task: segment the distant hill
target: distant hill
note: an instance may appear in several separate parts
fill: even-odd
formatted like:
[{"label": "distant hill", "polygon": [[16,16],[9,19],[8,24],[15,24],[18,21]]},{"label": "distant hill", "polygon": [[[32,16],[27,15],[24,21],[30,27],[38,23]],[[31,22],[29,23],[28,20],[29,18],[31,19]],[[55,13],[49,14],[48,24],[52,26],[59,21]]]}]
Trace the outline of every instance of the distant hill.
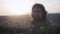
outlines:
[{"label": "distant hill", "polygon": [[53,13],[49,14],[48,13],[48,18],[54,22],[57,23],[55,22],[60,22],[60,13],[56,13],[52,14]]},{"label": "distant hill", "polygon": [[31,20],[29,16],[30,15],[16,15],[14,16],[0,16],[0,26],[3,27],[18,27],[25,28],[29,28],[31,24],[31,22],[30,24]]},{"label": "distant hill", "polygon": [[50,25],[54,28],[60,28],[60,13],[50,13],[49,15],[48,13],[48,18],[52,24]]},{"label": "distant hill", "polygon": [[[3,27],[15,27],[19,26],[20,27],[29,28],[30,25],[31,27],[31,23],[30,23],[32,20],[30,16],[28,15],[17,15],[15,16],[0,16],[0,26]],[[50,13],[52,14],[48,14],[48,16],[47,16],[50,21],[52,24],[52,26],[57,25],[55,26],[60,26],[60,13]]]}]

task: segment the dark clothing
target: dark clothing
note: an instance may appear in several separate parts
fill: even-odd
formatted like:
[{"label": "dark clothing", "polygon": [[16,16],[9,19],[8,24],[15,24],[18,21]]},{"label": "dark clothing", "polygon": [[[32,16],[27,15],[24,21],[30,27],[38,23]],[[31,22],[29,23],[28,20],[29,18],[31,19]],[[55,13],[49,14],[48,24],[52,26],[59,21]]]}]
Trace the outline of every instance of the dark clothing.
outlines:
[{"label": "dark clothing", "polygon": [[46,21],[41,22],[39,21],[35,22],[37,21],[32,21],[33,25],[32,31],[28,33],[31,34],[55,34],[55,32],[53,28],[51,27],[51,23],[48,21],[44,22]]}]

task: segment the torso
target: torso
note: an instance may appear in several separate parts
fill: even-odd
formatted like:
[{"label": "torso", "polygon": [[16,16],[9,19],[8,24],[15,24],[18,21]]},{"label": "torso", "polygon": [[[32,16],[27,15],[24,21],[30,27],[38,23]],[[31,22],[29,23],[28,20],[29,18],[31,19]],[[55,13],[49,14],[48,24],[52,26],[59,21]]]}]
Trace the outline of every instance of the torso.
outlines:
[{"label": "torso", "polygon": [[[52,31],[51,25],[49,24],[52,24],[48,21],[43,23],[41,22],[33,22],[32,34],[34,31],[34,34],[52,34],[51,29]],[[34,23],[35,23],[35,24],[34,25]],[[54,33],[54,32],[53,31],[53,33]]]}]

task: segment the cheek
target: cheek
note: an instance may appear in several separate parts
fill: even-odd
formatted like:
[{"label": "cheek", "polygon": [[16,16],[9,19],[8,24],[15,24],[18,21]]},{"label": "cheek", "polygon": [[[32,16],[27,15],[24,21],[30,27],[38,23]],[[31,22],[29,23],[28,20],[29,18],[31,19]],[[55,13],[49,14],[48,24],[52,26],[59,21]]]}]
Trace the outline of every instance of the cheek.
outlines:
[{"label": "cheek", "polygon": [[32,12],[31,17],[34,17],[34,14]]},{"label": "cheek", "polygon": [[37,15],[34,13],[32,13],[32,16]]}]

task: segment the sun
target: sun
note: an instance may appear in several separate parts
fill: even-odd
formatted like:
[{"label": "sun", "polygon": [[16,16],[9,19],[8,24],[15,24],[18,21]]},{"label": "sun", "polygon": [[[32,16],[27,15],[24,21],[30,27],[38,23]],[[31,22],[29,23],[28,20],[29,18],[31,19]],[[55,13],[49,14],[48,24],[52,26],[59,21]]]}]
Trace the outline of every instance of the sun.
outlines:
[{"label": "sun", "polygon": [[28,14],[30,12],[28,11],[31,6],[31,2],[28,0],[7,0],[9,7],[9,9],[13,12],[10,14],[14,15],[12,14],[17,15],[21,15]]}]

